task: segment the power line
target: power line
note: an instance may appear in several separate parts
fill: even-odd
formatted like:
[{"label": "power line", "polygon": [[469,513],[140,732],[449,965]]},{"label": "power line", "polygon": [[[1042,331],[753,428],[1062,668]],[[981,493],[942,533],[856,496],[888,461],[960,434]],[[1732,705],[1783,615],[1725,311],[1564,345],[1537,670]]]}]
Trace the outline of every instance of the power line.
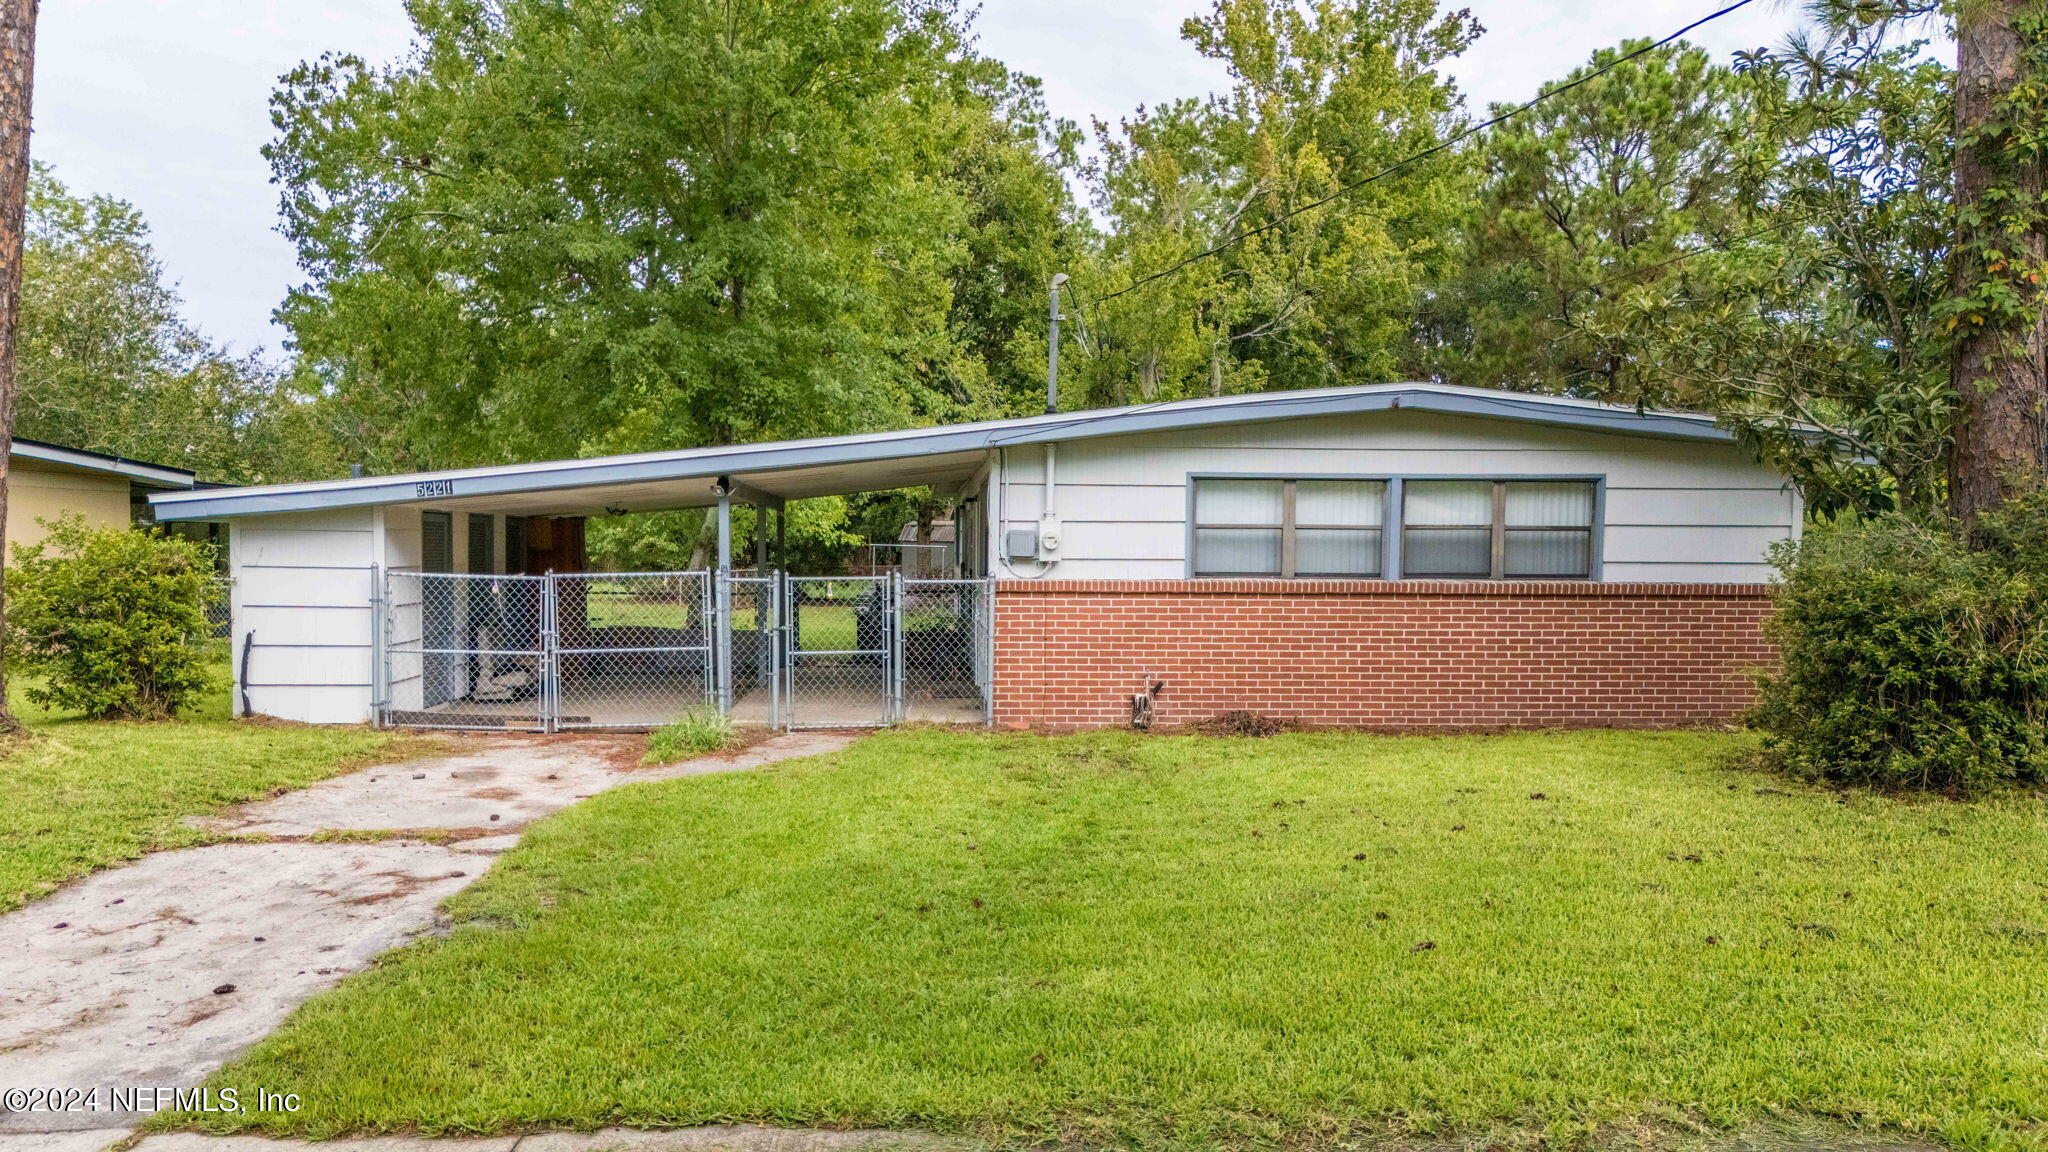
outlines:
[{"label": "power line", "polygon": [[1089,333],[1085,316],[1084,303],[1068,284],[1062,284],[1057,291],[1064,291],[1075,306],[1074,317],[1078,327],[1078,336],[1084,353],[1091,357],[1095,356],[1095,349]]},{"label": "power line", "polygon": [[1316,209],[1365,186],[1451,148],[1474,135],[1521,115],[1544,101],[1589,82],[1635,58],[1661,48],[1719,18],[1746,6],[1755,0],[1739,0],[1705,16],[1652,43],[1625,54],[1588,73],[1544,91],[1523,104],[1471,126],[1442,141],[1318,199],[1222,241],[1207,250],[1188,257],[1167,268],[1141,278],[1123,288],[1096,298],[1097,305],[1117,298],[1207,258],[1211,258],[1248,239],[1269,231],[1295,217]]}]

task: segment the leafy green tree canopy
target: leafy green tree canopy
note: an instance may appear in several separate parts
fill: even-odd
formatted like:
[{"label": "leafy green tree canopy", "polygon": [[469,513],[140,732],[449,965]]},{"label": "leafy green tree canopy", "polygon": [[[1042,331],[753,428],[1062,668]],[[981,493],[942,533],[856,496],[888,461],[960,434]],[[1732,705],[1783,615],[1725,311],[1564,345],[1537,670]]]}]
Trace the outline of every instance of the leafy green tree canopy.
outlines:
[{"label": "leafy green tree canopy", "polygon": [[333,55],[295,69],[273,101],[279,136],[267,152],[284,188],[285,225],[309,278],[282,309],[304,359],[357,427],[383,430],[378,464],[445,464],[754,440],[915,423],[1001,407],[1022,378],[1020,286],[1045,276],[1070,224],[1057,164],[1063,132],[1045,117],[1035,86],[970,53],[950,6],[873,0],[647,0],[418,0],[416,53],[391,69]]},{"label": "leafy green tree canopy", "polygon": [[[1230,91],[1205,102],[1181,101],[1140,113],[1114,130],[1097,125],[1101,154],[1092,174],[1097,207],[1110,223],[1099,266],[1082,279],[1086,296],[1131,290],[1083,317],[1098,329],[1104,351],[1087,367],[1094,399],[1111,402],[1391,379],[1413,370],[1411,327],[1416,295],[1443,273],[1448,235],[1471,186],[1466,162],[1453,151],[1404,167],[1319,207],[1309,207],[1443,140],[1460,122],[1462,101],[1437,66],[1466,48],[1480,30],[1465,11],[1442,14],[1434,0],[1218,0],[1207,15],[1186,22],[1182,34],[1204,55],[1226,63],[1234,80]],[[1215,256],[1153,280],[1182,261],[1241,236]]]},{"label": "leafy green tree canopy", "polygon": [[208,480],[242,482],[299,478],[310,454],[302,450],[312,429],[256,356],[232,356],[212,344],[179,317],[179,300],[149,244],[148,227],[133,205],[113,197],[74,195],[44,166],[37,166],[30,180],[18,353],[16,435],[189,468]]},{"label": "leafy green tree canopy", "polygon": [[1586,65],[1544,88],[1555,95],[1487,133],[1479,148],[1481,187],[1463,227],[1459,271],[1430,311],[1439,331],[1439,371],[1463,384],[1591,395],[1630,402],[1654,386],[1642,359],[1597,335],[1595,317],[1629,288],[1659,274],[1682,252],[1729,237],[1743,219],[1735,197],[1739,152],[1750,137],[1746,92],[1732,68],[1712,63],[1705,51],[1679,43],[1647,52],[1648,42],[1638,41],[1596,51]]}]

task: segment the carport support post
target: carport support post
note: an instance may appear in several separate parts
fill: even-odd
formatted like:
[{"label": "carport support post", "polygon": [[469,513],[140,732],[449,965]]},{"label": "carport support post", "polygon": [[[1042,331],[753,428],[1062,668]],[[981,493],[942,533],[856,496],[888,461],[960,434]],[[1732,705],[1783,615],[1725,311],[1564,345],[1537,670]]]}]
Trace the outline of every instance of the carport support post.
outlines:
[{"label": "carport support post", "polygon": [[730,487],[725,478],[720,478],[716,491],[717,496],[716,515],[716,543],[717,547],[716,570],[723,575],[731,570]]},{"label": "carport support post", "polygon": [[717,496],[717,564],[714,576],[716,592],[717,618],[714,624],[715,648],[714,656],[717,673],[719,706],[722,713],[730,715],[733,704],[733,684],[729,622],[731,618],[731,547],[730,514],[731,484],[727,478],[721,476],[715,489]]}]

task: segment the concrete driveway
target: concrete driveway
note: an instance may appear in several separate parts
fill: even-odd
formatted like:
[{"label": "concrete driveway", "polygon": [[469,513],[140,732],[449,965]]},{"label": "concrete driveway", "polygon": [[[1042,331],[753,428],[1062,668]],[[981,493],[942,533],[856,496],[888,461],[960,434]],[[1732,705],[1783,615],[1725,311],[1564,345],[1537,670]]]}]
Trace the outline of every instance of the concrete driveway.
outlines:
[{"label": "concrete driveway", "polygon": [[[479,878],[528,822],[607,789],[634,782],[738,770],[842,749],[856,736],[821,732],[778,735],[742,751],[658,768],[638,768],[641,740],[609,737],[498,737],[462,739],[451,755],[369,768],[200,822],[216,832],[269,836],[273,842],[229,843],[151,855],[130,866],[94,875],[0,919],[0,1088],[194,1087],[230,1058],[277,1027],[295,1006],[435,923],[440,901]],[[115,1140],[142,1112],[105,1108],[1,1113],[0,1151],[93,1145],[92,1131]],[[368,843],[315,838],[320,832],[410,832]]]}]

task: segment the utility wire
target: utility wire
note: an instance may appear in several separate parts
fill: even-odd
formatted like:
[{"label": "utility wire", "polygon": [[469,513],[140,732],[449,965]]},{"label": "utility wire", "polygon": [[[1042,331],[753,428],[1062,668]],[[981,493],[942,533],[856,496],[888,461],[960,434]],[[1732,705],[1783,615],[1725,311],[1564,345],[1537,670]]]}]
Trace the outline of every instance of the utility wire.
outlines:
[{"label": "utility wire", "polygon": [[1066,284],[1062,284],[1059,290],[1066,292],[1068,299],[1075,305],[1074,318],[1078,327],[1077,333],[1083,352],[1092,358],[1095,354],[1095,349],[1089,334],[1085,317],[1084,301]]},{"label": "utility wire", "polygon": [[1527,102],[1464,129],[1442,141],[1300,207],[1222,241],[1207,250],[1188,257],[1167,268],[1141,278],[1123,288],[1096,298],[1098,304],[1123,296],[1143,286],[1173,274],[1190,265],[1215,256],[1244,241],[1274,229],[1296,216],[1312,211],[1361,188],[1451,148],[1474,135],[1521,115],[1544,101],[1589,82],[1631,60],[1672,43],[1704,25],[1744,7],[1755,0],[1739,0],[1696,20],[1655,42],[1625,54],[1584,75],[1544,90]]}]

